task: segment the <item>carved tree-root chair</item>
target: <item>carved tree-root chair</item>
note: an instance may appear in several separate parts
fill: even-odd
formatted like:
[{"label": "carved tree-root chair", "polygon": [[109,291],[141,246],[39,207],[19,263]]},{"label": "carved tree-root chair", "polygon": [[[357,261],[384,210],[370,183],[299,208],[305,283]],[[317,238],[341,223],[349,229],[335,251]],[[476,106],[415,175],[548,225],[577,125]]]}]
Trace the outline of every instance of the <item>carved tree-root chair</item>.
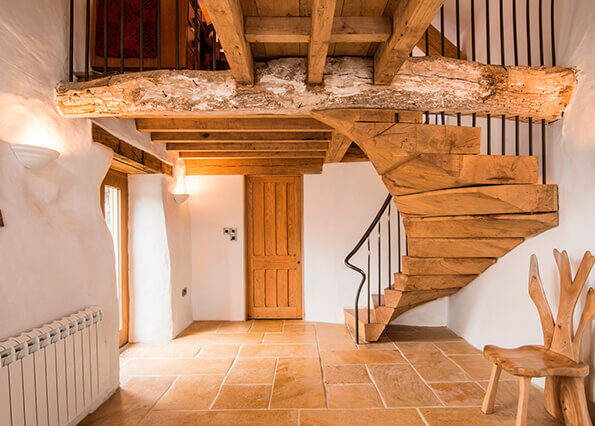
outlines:
[{"label": "carved tree-root chair", "polygon": [[554,255],[560,275],[560,301],[557,319],[555,323],[543,289],[536,255],[531,256],[529,283],[529,294],[538,309],[544,336],[544,346],[524,346],[514,349],[506,349],[489,345],[484,348],[484,356],[494,364],[486,395],[481,410],[486,414],[493,413],[498,381],[502,370],[518,377],[520,389],[516,420],[516,425],[526,425],[530,387],[532,377],[545,377],[545,407],[550,414],[567,425],[592,425],[589,415],[585,390],[584,378],[589,372],[589,366],[581,361],[581,340],[584,331],[595,313],[595,292],[592,287],[588,291],[584,308],[577,330],[574,333],[573,318],[574,310],[582,290],[595,261],[590,252],[586,252],[573,281],[569,259],[567,253],[554,250]]}]

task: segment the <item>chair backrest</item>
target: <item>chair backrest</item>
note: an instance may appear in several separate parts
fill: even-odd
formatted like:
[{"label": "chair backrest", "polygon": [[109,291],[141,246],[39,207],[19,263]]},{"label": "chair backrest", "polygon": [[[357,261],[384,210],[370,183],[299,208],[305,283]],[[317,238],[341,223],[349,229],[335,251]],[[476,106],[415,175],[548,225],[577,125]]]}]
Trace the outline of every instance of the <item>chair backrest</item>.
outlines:
[{"label": "chair backrest", "polygon": [[573,280],[569,258],[566,251],[560,252],[554,249],[554,255],[560,276],[560,300],[557,318],[555,322],[542,286],[537,259],[536,255],[531,256],[529,280],[529,294],[538,309],[543,330],[545,347],[579,362],[581,355],[581,340],[585,329],[595,313],[595,292],[592,287],[588,291],[585,304],[579,324],[575,333],[573,322],[575,308],[586,281],[595,262],[595,258],[589,251],[585,252],[578,269]]}]

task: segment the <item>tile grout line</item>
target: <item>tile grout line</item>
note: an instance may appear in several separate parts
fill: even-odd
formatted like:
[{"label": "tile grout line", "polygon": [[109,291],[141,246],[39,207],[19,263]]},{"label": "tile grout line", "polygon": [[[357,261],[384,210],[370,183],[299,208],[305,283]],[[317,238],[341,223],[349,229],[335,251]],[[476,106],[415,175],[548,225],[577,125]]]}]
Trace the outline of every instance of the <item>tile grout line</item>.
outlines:
[{"label": "tile grout line", "polygon": [[170,384],[167,388],[156,400],[147,411],[140,419],[138,423],[135,425],[140,425],[149,414],[153,411],[154,411],[154,408],[157,404],[169,391],[173,386],[180,376],[176,376],[176,377]]},{"label": "tile grout line", "polygon": [[420,417],[422,421],[425,425],[430,426],[428,422],[423,415],[420,408],[418,407],[415,408],[415,409]]},{"label": "tile grout line", "polygon": [[218,391],[213,400],[209,406],[210,411],[213,407],[220,394],[223,387],[230,373],[239,357],[239,354],[244,344],[240,344],[240,347],[232,363],[224,377],[222,381]]},{"label": "tile grout line", "polygon": [[266,408],[270,409],[271,408],[272,398],[273,394],[277,371],[279,358],[275,358],[275,361],[273,379],[271,385],[271,390],[269,398],[268,407]]},{"label": "tile grout line", "polygon": [[321,382],[324,394],[325,400],[325,404],[327,409],[329,408],[328,395],[327,389],[324,378],[324,371],[321,354],[319,338],[318,332],[318,328],[314,326],[315,333],[317,353],[318,353],[318,358],[321,375]]},{"label": "tile grout line", "polygon": [[384,407],[385,408],[389,408],[385,400],[376,383],[373,377],[372,376],[371,372],[370,372],[367,364],[364,364],[364,366],[371,381],[374,386],[375,387],[378,394]]}]

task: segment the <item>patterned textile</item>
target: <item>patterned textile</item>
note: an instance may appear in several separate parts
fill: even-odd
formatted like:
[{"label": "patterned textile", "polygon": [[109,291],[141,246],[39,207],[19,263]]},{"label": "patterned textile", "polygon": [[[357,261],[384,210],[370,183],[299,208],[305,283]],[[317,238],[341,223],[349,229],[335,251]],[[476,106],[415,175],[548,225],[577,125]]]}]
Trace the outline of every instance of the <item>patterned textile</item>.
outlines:
[{"label": "patterned textile", "polygon": [[[143,50],[144,58],[155,58],[157,54],[157,4],[157,0],[124,0],[124,58],[140,58],[140,1],[143,1]],[[119,58],[121,53],[121,10],[122,0],[107,0],[108,15],[107,42],[108,57]],[[104,57],[104,14],[105,0],[97,0],[95,50],[97,56]]]}]

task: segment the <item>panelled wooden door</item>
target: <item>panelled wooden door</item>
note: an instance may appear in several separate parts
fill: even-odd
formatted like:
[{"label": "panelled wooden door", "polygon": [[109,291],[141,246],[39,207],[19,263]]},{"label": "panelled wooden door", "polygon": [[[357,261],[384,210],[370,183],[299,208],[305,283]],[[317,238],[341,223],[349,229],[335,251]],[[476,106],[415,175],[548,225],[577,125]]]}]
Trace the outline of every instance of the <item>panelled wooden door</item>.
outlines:
[{"label": "panelled wooden door", "polygon": [[114,247],[116,267],[117,293],[119,304],[119,346],[121,347],[128,342],[129,332],[129,298],[128,275],[128,183],[127,179],[128,175],[110,168],[101,186],[100,193],[100,202],[108,228],[112,236]]},{"label": "panelled wooden door", "polygon": [[302,188],[302,176],[246,176],[245,181],[246,242],[247,266],[247,310],[249,318],[260,319],[270,318],[301,319],[302,315]]}]

